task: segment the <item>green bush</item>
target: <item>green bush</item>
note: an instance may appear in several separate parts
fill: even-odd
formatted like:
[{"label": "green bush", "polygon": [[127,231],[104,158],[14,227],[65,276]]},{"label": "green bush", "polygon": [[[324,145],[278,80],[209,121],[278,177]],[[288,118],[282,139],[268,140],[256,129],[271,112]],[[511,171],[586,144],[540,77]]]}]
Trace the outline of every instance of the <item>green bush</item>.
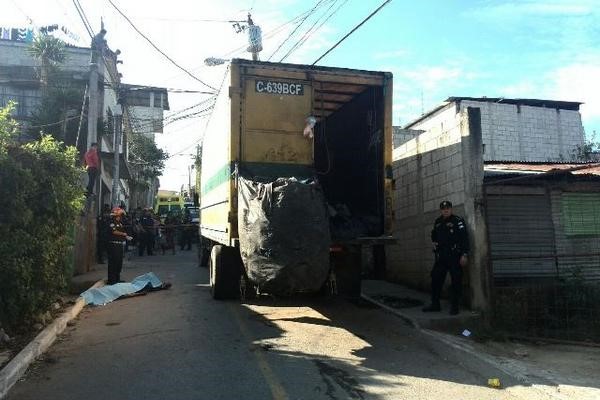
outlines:
[{"label": "green bush", "polygon": [[8,110],[0,110],[0,325],[11,331],[23,329],[35,322],[36,316],[44,313],[65,289],[71,276],[72,236],[77,214],[83,204],[83,192],[79,179],[81,171],[76,166],[77,149],[65,146],[48,136],[42,136],[39,141],[21,145],[12,141],[14,127],[11,123]]}]

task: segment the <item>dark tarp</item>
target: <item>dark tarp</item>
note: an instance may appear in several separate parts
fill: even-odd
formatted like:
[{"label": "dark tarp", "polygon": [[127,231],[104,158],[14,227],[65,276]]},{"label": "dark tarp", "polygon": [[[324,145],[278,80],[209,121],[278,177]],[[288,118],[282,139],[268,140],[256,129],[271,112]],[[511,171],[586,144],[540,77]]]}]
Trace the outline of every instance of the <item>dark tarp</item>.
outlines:
[{"label": "dark tarp", "polygon": [[294,293],[319,291],[329,274],[329,250],[330,240],[329,221],[323,192],[320,186],[314,182],[303,183],[293,178],[281,178],[269,183],[259,183],[239,177],[238,212],[238,224],[241,255],[248,278],[259,287],[260,291],[280,295],[290,295]]}]

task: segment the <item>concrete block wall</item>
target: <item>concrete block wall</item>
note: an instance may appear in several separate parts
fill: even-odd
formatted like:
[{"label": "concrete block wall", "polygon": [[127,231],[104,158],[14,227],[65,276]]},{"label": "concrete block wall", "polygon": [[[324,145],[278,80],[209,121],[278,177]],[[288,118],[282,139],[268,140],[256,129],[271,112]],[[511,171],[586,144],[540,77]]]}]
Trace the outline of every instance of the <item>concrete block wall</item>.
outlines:
[{"label": "concrete block wall", "polygon": [[460,110],[470,107],[477,107],[481,109],[481,117],[484,151],[484,160],[539,161],[572,161],[576,147],[584,144],[585,138],[580,112],[576,111],[539,107],[498,103],[470,101],[465,100],[460,102]]},{"label": "concrete block wall", "polygon": [[437,116],[439,120],[452,121],[444,126],[435,122],[429,125],[430,129],[417,134],[414,138],[395,148],[393,152],[393,168],[395,183],[394,201],[396,218],[395,225],[395,234],[400,243],[387,249],[387,278],[392,281],[400,282],[419,289],[429,289],[430,283],[429,274],[434,260],[431,246],[430,233],[434,221],[439,215],[439,203],[444,200],[451,200],[455,206],[455,211],[458,215],[464,211],[465,187],[464,183],[462,145],[464,113],[457,115],[452,107]]}]

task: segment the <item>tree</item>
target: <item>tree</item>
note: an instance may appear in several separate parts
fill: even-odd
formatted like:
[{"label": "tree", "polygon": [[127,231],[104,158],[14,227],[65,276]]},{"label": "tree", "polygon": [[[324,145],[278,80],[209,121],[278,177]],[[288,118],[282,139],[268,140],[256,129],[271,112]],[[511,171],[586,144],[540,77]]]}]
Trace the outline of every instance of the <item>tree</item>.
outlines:
[{"label": "tree", "polygon": [[76,115],[69,118],[68,114],[69,110],[74,110],[75,114],[79,114],[82,104],[84,88],[68,82],[62,83],[57,82],[43,94],[37,107],[31,114],[31,121],[30,134],[37,139],[42,131],[60,141],[64,142],[69,145],[75,145],[75,138],[80,119]]},{"label": "tree", "polygon": [[34,40],[28,48],[28,53],[41,62],[40,75],[40,81],[45,91],[48,87],[49,77],[51,72],[60,65],[64,63],[67,58],[65,42],[52,36],[43,34],[40,34],[35,36]]},{"label": "tree", "polygon": [[15,124],[10,117],[12,110],[10,106],[0,110],[0,239],[0,325],[10,331],[15,332],[26,330],[27,326],[45,319],[44,315],[59,295],[63,294],[72,273],[73,232],[75,219],[83,204],[83,191],[80,181],[82,170],[76,167],[77,151],[72,147],[66,147],[46,134],[38,140],[25,144],[18,143],[15,136]]},{"label": "tree", "polygon": [[579,145],[574,149],[573,153],[573,157],[578,161],[584,162],[597,161],[599,157],[600,142],[597,141],[596,132],[595,130],[590,136],[590,137],[585,139],[583,145]]},{"label": "tree", "polygon": [[165,167],[165,162],[168,158],[168,154],[163,150],[157,147],[155,143],[151,138],[144,134],[134,133],[128,136],[129,141],[130,163],[135,166],[140,180],[146,181],[154,179],[161,175]]},{"label": "tree", "polygon": [[68,119],[70,110],[74,110],[77,114],[81,107],[84,89],[82,83],[69,79],[60,72],[61,65],[67,60],[66,45],[62,40],[49,35],[40,34],[36,36],[34,40],[27,50],[32,56],[40,62],[40,82],[42,86],[42,97],[36,110],[32,112],[30,133],[34,138],[38,138],[41,131],[52,136],[57,140],[71,145],[75,145],[75,139],[78,122],[77,118]]}]

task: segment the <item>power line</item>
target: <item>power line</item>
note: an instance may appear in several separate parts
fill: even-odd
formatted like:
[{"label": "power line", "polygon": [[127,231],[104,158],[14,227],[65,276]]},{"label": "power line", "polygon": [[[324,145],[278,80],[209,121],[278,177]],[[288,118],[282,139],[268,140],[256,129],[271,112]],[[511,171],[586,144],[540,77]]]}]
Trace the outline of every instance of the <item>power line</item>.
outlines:
[{"label": "power line", "polygon": [[393,0],[386,0],[375,10],[367,17],[362,21],[347,34],[342,38],[334,45],[322,55],[314,62],[310,65],[314,65],[326,56],[340,44],[353,33],[371,18],[376,14],[384,7]]},{"label": "power line", "polygon": [[[312,10],[312,8],[306,11],[305,11],[289,20],[263,35],[263,41],[272,37],[278,34],[282,31],[289,25],[299,20],[307,14]],[[247,45],[243,45],[232,50],[227,53],[223,54],[220,58],[227,58],[232,55],[247,48]],[[169,77],[164,80],[166,81],[171,80],[180,76],[182,74],[178,74]],[[205,66],[203,63],[202,65],[192,68],[192,71],[197,71]]]},{"label": "power line", "polygon": [[199,22],[214,23],[228,23],[245,22],[247,21],[237,20],[215,19],[193,19],[171,18],[167,18],[145,17],[141,17],[137,19],[146,20],[150,20],[161,21],[172,22],[195,23]]},{"label": "power line", "polygon": [[[158,89],[163,89],[167,91],[167,92],[176,93],[186,93],[201,94],[205,94],[214,95],[214,92],[203,91],[197,90],[182,89],[176,88],[160,88]],[[153,89],[157,89],[156,87],[150,86],[138,86],[134,87],[131,87],[126,90],[132,91]]]},{"label": "power line", "polygon": [[307,19],[309,17],[315,12],[318,7],[322,4],[324,0],[319,0],[312,9],[310,9],[308,13],[304,17],[296,26],[294,29],[287,38],[283,40],[277,48],[266,61],[270,61],[273,56],[279,51],[288,40],[292,38],[292,37],[295,33],[303,24]]},{"label": "power line", "polygon": [[94,34],[93,36],[93,31],[89,22],[81,5],[78,0],[73,0],[73,3],[79,16],[82,21],[85,28],[91,39],[92,38],[93,40]]},{"label": "power line", "polygon": [[[286,58],[299,48],[315,33],[334,15],[346,4],[348,0],[344,0],[343,2],[339,4],[337,8],[330,13],[322,22],[321,19],[325,17],[330,10],[334,7],[338,0],[335,0],[331,5],[321,17],[315,21],[315,22],[309,29],[290,49],[280,60],[279,62],[283,62]],[[315,29],[315,27],[320,21],[321,23]]]},{"label": "power line", "polygon": [[[202,144],[207,130],[213,115],[214,115],[214,104],[208,117],[206,124],[200,140],[199,140],[169,156],[169,158],[181,154],[198,144]],[[223,89],[224,84],[229,72],[229,65],[225,72],[218,90],[216,97],[220,94]],[[216,103],[216,98],[215,101]]]},{"label": "power line", "polygon": [[197,81],[209,88],[216,91],[217,89],[209,85],[193,74],[188,70],[183,67],[176,62],[159,48],[144,34],[140,31],[126,15],[114,4],[112,0],[107,0],[112,6],[131,26],[137,33],[141,36],[157,51],[161,54],[174,65],[178,68]]},{"label": "power line", "polygon": [[75,115],[77,116],[68,117],[58,121],[52,123],[37,125],[32,125],[27,127],[30,128],[39,128],[52,126],[61,124],[65,122],[67,122],[71,120],[78,119],[80,118],[80,115]]}]

